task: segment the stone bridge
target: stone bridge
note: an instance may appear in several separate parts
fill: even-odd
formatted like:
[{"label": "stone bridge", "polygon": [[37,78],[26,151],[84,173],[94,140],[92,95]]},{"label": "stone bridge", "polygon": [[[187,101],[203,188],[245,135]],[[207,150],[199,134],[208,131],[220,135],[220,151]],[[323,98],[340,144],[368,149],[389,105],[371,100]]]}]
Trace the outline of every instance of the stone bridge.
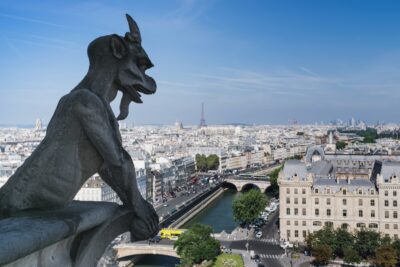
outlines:
[{"label": "stone bridge", "polygon": [[131,243],[121,244],[114,247],[114,248],[116,252],[116,256],[119,260],[120,259],[127,257],[142,255],[150,254],[154,254],[167,256],[179,258],[179,257],[173,247],[173,245],[161,244],[152,244],[148,245],[141,242],[137,242],[135,243]]},{"label": "stone bridge", "polygon": [[244,179],[238,178],[228,178],[224,180],[223,185],[223,186],[232,185],[239,191],[245,190],[249,188],[255,187],[261,189],[259,190],[263,192],[270,186],[270,182],[269,179],[254,179],[242,178]]}]

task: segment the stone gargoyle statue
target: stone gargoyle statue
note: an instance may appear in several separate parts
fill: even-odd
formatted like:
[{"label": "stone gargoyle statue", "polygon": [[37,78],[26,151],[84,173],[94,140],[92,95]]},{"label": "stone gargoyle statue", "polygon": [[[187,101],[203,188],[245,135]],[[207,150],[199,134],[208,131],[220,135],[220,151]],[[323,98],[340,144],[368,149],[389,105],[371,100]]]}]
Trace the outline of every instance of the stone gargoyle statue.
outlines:
[{"label": "stone gargoyle statue", "polygon": [[[89,67],[88,73],[80,83],[69,93],[61,98],[47,128],[46,136],[33,153],[15,173],[0,190],[0,218],[6,218],[28,210],[37,210],[46,211],[59,209],[68,205],[85,182],[95,173],[99,173],[103,180],[118,194],[124,206],[132,209],[136,217],[132,224],[131,233],[137,240],[146,239],[158,231],[158,217],[153,207],[143,199],[137,187],[134,165],[130,156],[123,148],[117,120],[124,120],[128,115],[130,102],[142,103],[140,93],[153,94],[156,90],[156,84],[152,77],[146,76],[145,71],[153,66],[148,56],[141,45],[141,36],[138,26],[128,14],[127,17],[130,31],[126,33],[124,37],[114,34],[100,37],[91,42],[88,47]],[[117,119],[113,113],[110,104],[116,97],[119,89],[123,94],[120,104],[120,113]]]}]

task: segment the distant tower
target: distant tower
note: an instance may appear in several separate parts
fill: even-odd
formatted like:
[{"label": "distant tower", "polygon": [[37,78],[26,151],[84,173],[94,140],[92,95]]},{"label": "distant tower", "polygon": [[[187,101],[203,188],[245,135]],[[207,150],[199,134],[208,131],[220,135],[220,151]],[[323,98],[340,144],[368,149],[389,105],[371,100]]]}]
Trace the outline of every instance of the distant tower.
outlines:
[{"label": "distant tower", "polygon": [[206,125],[204,113],[204,103],[202,103],[201,117],[199,126],[200,128],[205,127],[206,127]]},{"label": "distant tower", "polygon": [[35,128],[35,130],[40,130],[38,131],[42,130],[42,123],[41,119],[36,119]]}]

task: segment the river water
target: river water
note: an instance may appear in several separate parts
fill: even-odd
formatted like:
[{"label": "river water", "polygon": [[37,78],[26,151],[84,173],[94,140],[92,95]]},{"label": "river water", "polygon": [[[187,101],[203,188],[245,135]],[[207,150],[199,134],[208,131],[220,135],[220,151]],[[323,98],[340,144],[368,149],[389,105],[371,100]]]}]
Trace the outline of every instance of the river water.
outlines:
[{"label": "river water", "polygon": [[[236,190],[229,189],[216,199],[208,206],[182,227],[183,228],[190,228],[193,224],[198,223],[206,224],[211,226],[216,234],[222,231],[231,232],[237,226],[233,219],[232,206],[232,202],[235,196],[239,194]],[[175,258],[156,255],[149,255],[143,257],[134,267],[175,267],[175,264],[179,264],[179,260]]]}]

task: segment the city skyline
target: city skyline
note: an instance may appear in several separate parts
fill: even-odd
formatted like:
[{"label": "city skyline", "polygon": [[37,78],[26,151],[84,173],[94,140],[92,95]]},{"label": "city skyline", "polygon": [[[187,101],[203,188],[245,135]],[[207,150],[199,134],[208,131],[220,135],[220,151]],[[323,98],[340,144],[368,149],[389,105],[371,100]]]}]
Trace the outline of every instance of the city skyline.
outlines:
[{"label": "city skyline", "polygon": [[60,1],[56,3],[49,1],[24,1],[24,5],[7,0],[0,3],[0,59],[0,78],[3,82],[0,88],[0,124],[33,124],[36,118],[42,118],[46,125],[61,96],[67,94],[86,74],[88,63],[86,52],[87,44],[98,36],[115,33],[122,34],[126,31],[125,13],[132,14],[143,31],[143,43],[155,67],[148,72],[157,80],[159,89],[155,95],[143,97],[144,105],[131,105],[131,112],[126,123],[145,124],[172,124],[177,120],[186,125],[197,125],[200,118],[201,102],[205,102],[205,117],[207,124],[243,123],[250,124],[287,124],[291,119],[302,123],[327,122],[335,118],[363,118],[368,123],[379,121],[399,123],[394,109],[400,97],[398,85],[400,81],[400,37],[397,33],[399,3],[371,1],[322,2],[316,1],[255,1],[251,3],[236,1],[206,1],[185,0],[168,2],[159,1],[130,3],[98,1]]}]

